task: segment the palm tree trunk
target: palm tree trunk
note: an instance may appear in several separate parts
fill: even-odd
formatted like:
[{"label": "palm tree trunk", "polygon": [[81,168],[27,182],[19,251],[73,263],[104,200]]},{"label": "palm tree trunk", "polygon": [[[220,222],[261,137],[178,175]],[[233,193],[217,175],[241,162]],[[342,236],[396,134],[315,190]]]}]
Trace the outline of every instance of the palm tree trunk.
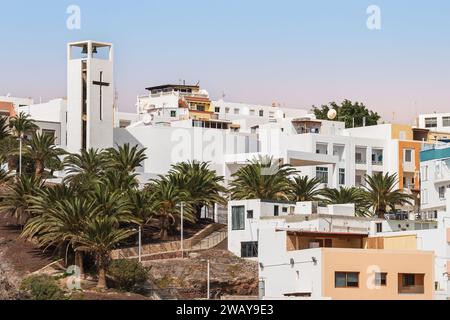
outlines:
[{"label": "palm tree trunk", "polygon": [[106,269],[104,266],[100,266],[99,269],[98,279],[97,288],[100,289],[107,289],[106,280]]},{"label": "palm tree trunk", "polygon": [[42,161],[38,160],[35,163],[35,175],[39,177],[40,176],[42,175],[43,171],[43,165]]},{"label": "palm tree trunk", "polygon": [[84,279],[85,279],[85,275],[83,259],[83,252],[79,251],[75,251],[75,264],[78,268],[80,272],[80,276]]}]

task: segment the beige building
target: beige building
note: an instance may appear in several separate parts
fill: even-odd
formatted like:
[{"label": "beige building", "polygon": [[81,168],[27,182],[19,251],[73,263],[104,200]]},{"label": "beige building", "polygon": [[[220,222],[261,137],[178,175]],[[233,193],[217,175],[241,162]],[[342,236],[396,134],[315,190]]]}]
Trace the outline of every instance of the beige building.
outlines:
[{"label": "beige building", "polygon": [[417,250],[412,237],[390,237],[368,238],[367,234],[342,233],[307,232],[300,230],[272,230],[260,230],[260,244],[259,251],[261,291],[264,299],[293,299],[360,300],[432,300],[434,291],[434,252]]}]

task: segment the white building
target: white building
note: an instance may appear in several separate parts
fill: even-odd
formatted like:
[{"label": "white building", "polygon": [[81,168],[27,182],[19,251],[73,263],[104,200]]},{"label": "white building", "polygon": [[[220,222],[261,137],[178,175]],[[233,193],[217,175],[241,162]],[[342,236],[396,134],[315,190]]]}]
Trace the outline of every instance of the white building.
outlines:
[{"label": "white building", "polygon": [[10,95],[5,95],[7,96],[0,96],[0,102],[8,102],[13,104],[15,110],[17,111],[21,107],[29,106],[34,104],[34,100],[31,98],[26,98],[14,97]]},{"label": "white building", "polygon": [[446,210],[447,190],[450,186],[450,145],[446,144],[428,146],[421,154],[421,208],[424,213],[432,216],[438,219],[438,215]]},{"label": "white building", "polygon": [[49,134],[55,137],[55,143],[65,149],[67,145],[67,100],[63,99],[55,99],[48,102],[40,104],[34,104],[27,106],[21,107],[18,109],[18,113],[22,112],[29,115],[36,123],[40,127],[39,132]]},{"label": "white building", "polygon": [[418,127],[423,129],[427,129],[432,131],[443,132],[450,132],[450,113],[434,113],[432,114],[423,114],[419,115],[418,120]]}]

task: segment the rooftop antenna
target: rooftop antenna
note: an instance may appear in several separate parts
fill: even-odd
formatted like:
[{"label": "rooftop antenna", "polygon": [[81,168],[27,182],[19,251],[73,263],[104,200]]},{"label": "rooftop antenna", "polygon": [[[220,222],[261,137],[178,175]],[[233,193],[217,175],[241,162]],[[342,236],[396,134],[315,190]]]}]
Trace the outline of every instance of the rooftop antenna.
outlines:
[{"label": "rooftop antenna", "polygon": [[200,85],[200,81],[197,81],[196,86],[199,86]]}]

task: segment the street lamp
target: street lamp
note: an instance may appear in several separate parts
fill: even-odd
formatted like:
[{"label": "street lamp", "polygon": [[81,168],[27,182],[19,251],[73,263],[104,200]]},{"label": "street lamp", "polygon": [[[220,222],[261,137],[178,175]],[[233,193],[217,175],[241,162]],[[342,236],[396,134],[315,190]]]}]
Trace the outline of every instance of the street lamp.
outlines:
[{"label": "street lamp", "polygon": [[138,250],[139,260],[140,264],[142,261],[142,228],[143,227],[139,226],[139,246]]},{"label": "street lamp", "polygon": [[184,202],[182,202],[181,205],[181,251],[182,259],[184,259]]}]

